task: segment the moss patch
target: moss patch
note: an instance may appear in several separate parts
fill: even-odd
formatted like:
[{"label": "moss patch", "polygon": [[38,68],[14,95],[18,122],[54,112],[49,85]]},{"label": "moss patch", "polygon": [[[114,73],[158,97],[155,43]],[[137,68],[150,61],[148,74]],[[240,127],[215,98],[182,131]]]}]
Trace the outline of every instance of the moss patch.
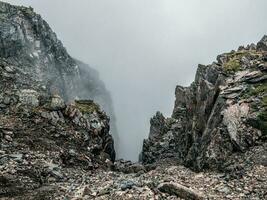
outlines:
[{"label": "moss patch", "polygon": [[47,111],[44,107],[38,106],[40,107],[36,107],[31,110],[33,113],[37,114],[38,113]]},{"label": "moss patch", "polygon": [[259,96],[264,94],[267,93],[267,82],[258,84],[250,85],[249,85],[246,91],[242,96],[242,98],[248,98],[252,96]]},{"label": "moss patch", "polygon": [[93,113],[94,111],[99,112],[100,112],[100,106],[92,101],[93,100],[77,100],[76,99],[75,104],[80,111],[84,114],[89,113]]},{"label": "moss patch", "polygon": [[251,125],[256,128],[262,131],[263,134],[266,138],[267,134],[267,96],[266,96],[262,97],[260,108],[261,107],[262,107],[261,111],[259,113],[256,118],[256,119]]},{"label": "moss patch", "polygon": [[264,96],[262,100],[262,106],[267,109],[267,96]]},{"label": "moss patch", "polygon": [[230,59],[233,58],[240,60],[241,60],[242,57],[246,57],[250,59],[256,59],[262,57],[262,53],[260,52],[255,51],[257,50],[245,50],[241,51],[237,51],[233,53],[228,53],[226,54]]},{"label": "moss patch", "polygon": [[240,62],[239,60],[235,58],[231,58],[228,62],[223,65],[225,66],[223,66],[226,71],[229,72],[235,72],[239,70],[240,70],[241,66]]},{"label": "moss patch", "polygon": [[267,83],[265,82],[266,83],[257,84],[249,87],[249,90],[245,93],[243,97],[246,98],[253,96],[260,98],[260,102],[256,103],[256,102],[251,104],[252,106],[251,108],[256,112],[258,112],[258,114],[256,117],[256,118],[249,120],[250,125],[260,130],[264,136],[265,138],[267,135],[267,95],[266,97],[267,89]]},{"label": "moss patch", "polygon": [[232,53],[228,53],[226,54],[229,59],[228,62],[224,63],[224,65],[223,66],[226,72],[235,72],[241,69],[241,61],[242,57],[245,57],[249,59],[250,60],[256,59],[262,57],[262,54],[253,50],[249,51],[239,51]]},{"label": "moss patch", "polygon": [[257,117],[257,121],[256,125],[255,129],[256,128],[262,131],[263,135],[266,136],[267,134],[267,111],[265,108],[264,111],[261,112]]}]

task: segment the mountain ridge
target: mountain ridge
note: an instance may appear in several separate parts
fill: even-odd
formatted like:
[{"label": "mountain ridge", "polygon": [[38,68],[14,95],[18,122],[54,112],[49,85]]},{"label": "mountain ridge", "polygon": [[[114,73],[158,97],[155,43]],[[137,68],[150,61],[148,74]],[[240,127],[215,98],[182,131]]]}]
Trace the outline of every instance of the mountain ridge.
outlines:
[{"label": "mountain ridge", "polygon": [[114,199],[118,200],[133,199],[266,199],[267,163],[266,122],[267,35],[256,45],[252,44],[218,56],[217,61],[209,65],[198,65],[194,83],[187,87],[177,86],[175,90],[176,98],[172,116],[167,118],[159,112],[152,118],[149,138],[143,141],[142,162],[136,163],[116,159],[115,143],[118,138],[110,130],[114,117],[109,118],[106,113],[112,113],[111,99],[96,71],[86,64],[72,58],[46,22],[30,8],[15,6],[0,2],[0,198],[4,200],[57,199]]}]

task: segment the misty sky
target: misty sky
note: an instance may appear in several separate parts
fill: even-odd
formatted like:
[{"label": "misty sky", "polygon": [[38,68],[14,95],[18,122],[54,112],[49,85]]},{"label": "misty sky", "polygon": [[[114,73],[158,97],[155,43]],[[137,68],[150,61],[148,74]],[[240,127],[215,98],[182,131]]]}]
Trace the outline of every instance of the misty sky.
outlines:
[{"label": "misty sky", "polygon": [[198,63],[208,64],[215,60],[218,54],[235,49],[240,45],[256,42],[267,32],[267,0],[4,0],[14,4],[32,6],[50,25],[71,55],[89,64],[100,72],[101,77],[105,82],[112,95],[116,114],[120,140],[118,156],[127,159],[137,160],[138,154],[140,152],[143,138],[147,137],[149,130],[149,119],[158,110],[162,111],[167,116],[171,114],[174,103],[174,92],[176,84],[187,85],[193,80]]}]

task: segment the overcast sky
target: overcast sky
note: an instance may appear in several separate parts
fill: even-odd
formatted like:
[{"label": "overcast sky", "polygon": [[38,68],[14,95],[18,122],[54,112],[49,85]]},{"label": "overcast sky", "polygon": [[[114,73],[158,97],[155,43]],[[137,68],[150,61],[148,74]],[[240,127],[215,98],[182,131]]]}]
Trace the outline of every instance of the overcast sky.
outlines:
[{"label": "overcast sky", "polygon": [[198,63],[208,64],[215,60],[217,54],[236,49],[239,45],[257,42],[267,31],[267,0],[4,0],[9,3],[31,6],[47,21],[63,43],[71,55],[89,64],[100,72],[101,77],[112,94],[116,114],[119,133],[121,139],[119,156],[128,159],[137,160],[138,154],[140,152],[143,138],[147,137],[149,130],[149,119],[158,109],[168,116],[172,113],[174,101],[174,92],[176,84],[187,85],[193,80]]}]

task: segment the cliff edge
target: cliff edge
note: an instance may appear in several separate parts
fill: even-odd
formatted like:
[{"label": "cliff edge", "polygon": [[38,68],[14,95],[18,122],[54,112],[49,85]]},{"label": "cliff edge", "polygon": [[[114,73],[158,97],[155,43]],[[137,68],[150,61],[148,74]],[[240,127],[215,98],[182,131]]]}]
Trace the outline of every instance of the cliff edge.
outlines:
[{"label": "cliff edge", "polygon": [[[169,158],[173,158],[181,164],[198,171],[206,169],[225,169],[229,161],[231,156],[242,155],[250,149],[256,146],[262,146],[266,144],[267,132],[266,112],[267,98],[267,36],[264,36],[256,45],[252,44],[245,47],[239,47],[237,51],[233,51],[218,56],[217,61],[209,65],[199,65],[196,74],[194,82],[188,87],[177,86],[175,92],[176,98],[172,116],[166,119],[159,111],[151,120],[151,126],[148,140],[144,140],[142,155],[142,161],[145,163],[153,163],[161,159]],[[261,161],[267,163],[263,153]]]}]

